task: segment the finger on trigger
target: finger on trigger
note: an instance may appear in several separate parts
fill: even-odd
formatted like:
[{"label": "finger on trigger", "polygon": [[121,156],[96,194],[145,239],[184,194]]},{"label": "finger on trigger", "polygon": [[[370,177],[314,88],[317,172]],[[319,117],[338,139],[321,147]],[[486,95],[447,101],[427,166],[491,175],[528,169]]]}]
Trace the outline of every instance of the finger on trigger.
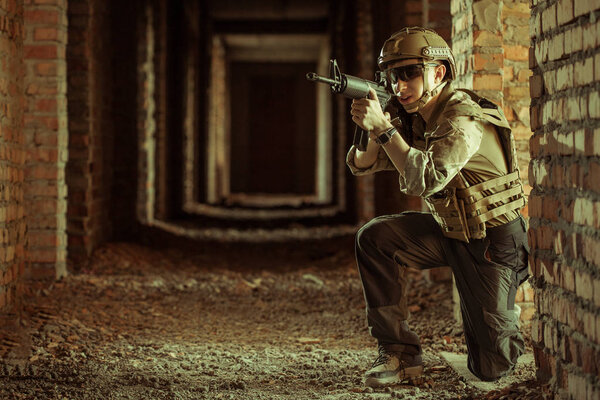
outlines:
[{"label": "finger on trigger", "polygon": [[369,86],[369,91],[368,98],[372,99],[373,100],[378,100],[377,95],[375,91],[372,87]]}]

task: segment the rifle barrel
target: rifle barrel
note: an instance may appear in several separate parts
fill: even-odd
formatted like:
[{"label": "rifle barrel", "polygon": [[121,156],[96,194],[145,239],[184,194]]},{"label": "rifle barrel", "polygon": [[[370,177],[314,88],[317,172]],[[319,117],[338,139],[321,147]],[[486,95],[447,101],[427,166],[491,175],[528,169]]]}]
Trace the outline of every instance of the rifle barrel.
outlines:
[{"label": "rifle barrel", "polygon": [[338,85],[341,83],[337,81],[332,79],[321,76],[313,72],[309,72],[308,74],[307,72],[306,78],[311,81],[326,83],[333,86],[334,85]]}]

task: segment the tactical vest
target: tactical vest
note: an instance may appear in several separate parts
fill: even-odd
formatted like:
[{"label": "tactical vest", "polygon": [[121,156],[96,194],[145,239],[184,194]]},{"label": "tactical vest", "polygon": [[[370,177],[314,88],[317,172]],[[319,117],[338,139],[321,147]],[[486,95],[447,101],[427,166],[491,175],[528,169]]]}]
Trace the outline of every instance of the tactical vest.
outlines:
[{"label": "tactical vest", "polygon": [[494,125],[498,134],[503,151],[506,158],[509,170],[507,174],[470,186],[461,171],[453,178],[443,190],[425,199],[434,218],[441,228],[444,236],[463,241],[468,243],[470,239],[483,239],[486,235],[486,222],[513,210],[521,209],[526,203],[523,187],[520,177],[513,135],[509,124],[500,108],[489,100],[481,97],[469,90],[459,89],[469,95],[471,99],[479,105],[481,113],[480,117]]}]

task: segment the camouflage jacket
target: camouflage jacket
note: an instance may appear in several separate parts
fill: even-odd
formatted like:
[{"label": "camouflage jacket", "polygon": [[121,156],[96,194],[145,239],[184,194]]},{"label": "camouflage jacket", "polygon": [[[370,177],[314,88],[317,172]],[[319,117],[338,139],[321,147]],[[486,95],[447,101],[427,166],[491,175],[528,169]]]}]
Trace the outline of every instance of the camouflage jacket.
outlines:
[{"label": "camouflage jacket", "polygon": [[[412,115],[413,121],[411,143],[403,172],[399,174],[399,189],[406,194],[426,198],[442,190],[461,171],[471,186],[506,174],[508,170],[507,162],[492,125],[483,117],[481,107],[466,93],[453,88],[451,84],[446,84],[440,95],[428,121],[424,121],[417,113]],[[354,166],[354,155],[357,150],[353,145],[347,155],[347,164],[354,175],[367,175],[383,170],[396,170],[385,152],[381,147],[376,162],[369,168],[362,169]],[[512,215],[503,216],[498,221],[490,221],[493,226],[515,218],[518,212],[512,212]]]}]

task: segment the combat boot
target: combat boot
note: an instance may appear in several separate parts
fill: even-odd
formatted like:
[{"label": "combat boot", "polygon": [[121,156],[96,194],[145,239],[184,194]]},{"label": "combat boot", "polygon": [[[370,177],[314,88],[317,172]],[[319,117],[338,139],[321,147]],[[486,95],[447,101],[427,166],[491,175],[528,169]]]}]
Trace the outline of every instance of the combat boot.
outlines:
[{"label": "combat boot", "polygon": [[365,385],[371,387],[378,387],[399,384],[405,381],[410,381],[415,379],[422,375],[423,371],[423,363],[420,355],[410,355],[388,351],[383,345],[379,345],[379,354],[372,366],[365,374]]}]

